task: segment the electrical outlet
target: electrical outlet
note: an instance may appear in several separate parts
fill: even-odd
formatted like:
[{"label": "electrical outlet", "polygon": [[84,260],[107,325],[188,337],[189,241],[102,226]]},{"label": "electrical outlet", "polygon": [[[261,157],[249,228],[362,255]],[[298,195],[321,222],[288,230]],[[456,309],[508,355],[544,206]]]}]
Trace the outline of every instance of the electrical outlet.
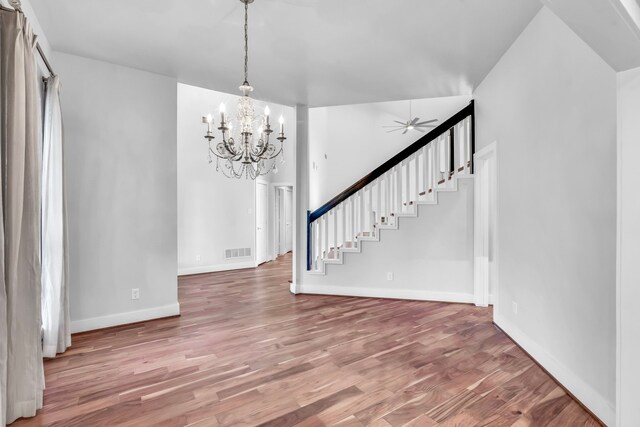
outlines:
[{"label": "electrical outlet", "polygon": [[387,280],[389,281],[393,281],[393,272],[387,272]]},{"label": "electrical outlet", "polygon": [[198,254],[196,256],[196,262],[200,262],[201,260],[201,256],[202,255]]},{"label": "electrical outlet", "polygon": [[517,315],[518,313],[518,306],[517,302],[513,301],[512,302],[512,309],[513,313]]},{"label": "electrical outlet", "polygon": [[133,288],[131,291],[131,299],[134,300],[138,300],[140,297],[140,293],[139,288]]}]

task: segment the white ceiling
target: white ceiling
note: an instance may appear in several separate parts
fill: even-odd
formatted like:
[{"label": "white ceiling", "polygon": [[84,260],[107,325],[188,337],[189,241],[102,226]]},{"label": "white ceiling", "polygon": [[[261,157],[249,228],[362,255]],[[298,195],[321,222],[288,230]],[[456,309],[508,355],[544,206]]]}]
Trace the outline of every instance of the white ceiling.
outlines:
[{"label": "white ceiling", "polygon": [[[256,89],[254,96],[259,99],[291,105],[298,103],[319,106],[469,94],[482,80],[541,7],[537,0],[257,0],[249,8],[250,50],[249,80]],[[236,0],[81,0],[30,0],[53,49],[176,77],[180,82],[237,94],[237,86],[243,81],[243,4]]]}]

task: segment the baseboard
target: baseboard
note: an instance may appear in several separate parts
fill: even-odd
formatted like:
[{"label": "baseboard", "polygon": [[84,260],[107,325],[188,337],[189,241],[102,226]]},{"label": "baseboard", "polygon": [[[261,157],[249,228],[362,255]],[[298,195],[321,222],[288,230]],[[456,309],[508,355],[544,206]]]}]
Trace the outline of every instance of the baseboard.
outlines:
[{"label": "baseboard", "polygon": [[306,294],[314,294],[344,296],[370,297],[377,298],[402,299],[446,302],[463,303],[474,303],[474,294],[417,290],[401,289],[379,288],[367,288],[319,285],[311,285],[303,284],[297,286],[297,293]]},{"label": "baseboard", "polygon": [[541,366],[563,386],[570,393],[582,404],[603,422],[608,426],[614,426],[616,418],[615,411],[615,406],[568,368],[526,334],[503,317],[494,312],[494,323],[500,328],[514,341],[521,347]]},{"label": "baseboard", "polygon": [[252,259],[247,261],[241,262],[203,266],[184,268],[178,268],[178,276],[182,276],[215,272],[234,270],[250,268],[255,268],[256,266],[255,261]]},{"label": "baseboard", "polygon": [[72,321],[70,326],[73,333],[83,332],[126,324],[179,315],[180,313],[180,307],[178,302],[173,304],[134,311],[114,314],[110,315]]},{"label": "baseboard", "polygon": [[290,284],[290,292],[293,294],[297,294],[299,293],[297,284],[291,283]]}]

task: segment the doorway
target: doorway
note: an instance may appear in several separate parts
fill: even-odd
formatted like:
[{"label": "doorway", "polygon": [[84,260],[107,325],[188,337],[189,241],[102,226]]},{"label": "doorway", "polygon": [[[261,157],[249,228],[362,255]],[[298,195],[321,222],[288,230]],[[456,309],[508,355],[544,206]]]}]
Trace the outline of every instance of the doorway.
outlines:
[{"label": "doorway", "polygon": [[268,206],[268,184],[265,182],[256,181],[256,206],[255,210],[256,228],[256,264],[259,265],[267,261],[267,228]]},{"label": "doorway", "polygon": [[474,304],[485,307],[497,301],[497,294],[498,290],[497,281],[498,273],[497,260],[497,145],[495,141],[493,143],[474,154],[474,173],[475,177],[474,184]]},{"label": "doorway", "polygon": [[276,231],[275,236],[276,249],[277,257],[292,251],[293,247],[293,188],[289,186],[276,187],[276,200],[275,209],[276,213],[275,224]]}]

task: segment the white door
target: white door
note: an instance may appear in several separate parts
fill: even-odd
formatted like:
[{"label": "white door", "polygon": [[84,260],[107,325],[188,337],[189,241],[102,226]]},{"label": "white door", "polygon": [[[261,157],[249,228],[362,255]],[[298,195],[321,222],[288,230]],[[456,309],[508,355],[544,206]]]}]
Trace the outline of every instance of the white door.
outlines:
[{"label": "white door", "polygon": [[284,200],[285,198],[284,208],[285,244],[284,243],[285,248],[284,252],[288,252],[292,251],[292,236],[293,232],[292,227],[292,193],[292,188],[286,188],[284,192]]},{"label": "white door", "polygon": [[267,194],[268,188],[266,183],[260,182],[256,182],[256,261],[258,265],[267,261]]}]

